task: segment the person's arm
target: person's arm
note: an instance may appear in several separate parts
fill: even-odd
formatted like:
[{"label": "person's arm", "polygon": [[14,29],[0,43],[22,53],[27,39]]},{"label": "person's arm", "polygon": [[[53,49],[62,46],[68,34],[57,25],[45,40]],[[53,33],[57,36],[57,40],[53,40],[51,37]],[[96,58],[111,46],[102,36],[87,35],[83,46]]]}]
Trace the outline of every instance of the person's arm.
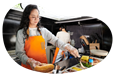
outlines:
[{"label": "person's arm", "polygon": [[75,57],[78,57],[76,56],[80,57],[79,56],[78,50],[69,44],[66,44],[56,37],[48,30],[45,28],[44,27],[45,34],[47,35],[45,35],[47,38],[48,42],[54,45],[55,46],[60,48],[61,50],[68,51]]},{"label": "person's arm", "polygon": [[76,57],[80,57],[78,50],[76,48],[69,44],[68,43],[65,47],[66,52],[67,51],[69,51],[70,55],[71,53],[76,59]]},{"label": "person's arm", "polygon": [[42,63],[33,59],[34,58],[28,58],[27,63],[28,64],[30,65],[33,70],[34,70],[34,69],[37,65],[41,66],[45,63]]},{"label": "person's arm", "polygon": [[45,38],[46,38],[48,43],[50,43],[55,46],[61,48],[59,49],[66,50],[64,49],[65,43],[63,43],[60,39],[53,35],[50,31],[45,28],[43,28],[43,32],[45,32],[42,34],[45,34]]},{"label": "person's arm", "polygon": [[23,40],[24,37],[22,31],[23,30],[19,30],[17,33],[16,42],[16,55],[18,56],[22,63],[26,65],[27,59],[28,61],[28,57],[25,53],[24,48],[24,38]]}]

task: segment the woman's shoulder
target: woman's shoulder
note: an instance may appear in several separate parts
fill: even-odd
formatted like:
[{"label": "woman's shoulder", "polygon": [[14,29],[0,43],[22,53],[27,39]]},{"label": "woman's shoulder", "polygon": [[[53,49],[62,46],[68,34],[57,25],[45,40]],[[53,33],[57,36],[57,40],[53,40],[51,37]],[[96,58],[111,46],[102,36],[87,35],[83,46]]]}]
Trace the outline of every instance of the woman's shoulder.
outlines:
[{"label": "woman's shoulder", "polygon": [[40,27],[40,31],[41,30],[47,29],[44,27]]},{"label": "woman's shoulder", "polygon": [[22,33],[23,31],[23,29],[21,29],[16,32],[18,33]]},{"label": "woman's shoulder", "polygon": [[25,29],[21,29],[17,31],[17,35],[19,36],[23,36],[24,38],[23,30]]},{"label": "woman's shoulder", "polygon": [[45,32],[45,31],[49,30],[48,29],[44,27],[40,27],[40,30]]},{"label": "woman's shoulder", "polygon": [[43,27],[41,28],[40,29],[42,34],[47,35],[52,33],[47,29],[48,28]]}]

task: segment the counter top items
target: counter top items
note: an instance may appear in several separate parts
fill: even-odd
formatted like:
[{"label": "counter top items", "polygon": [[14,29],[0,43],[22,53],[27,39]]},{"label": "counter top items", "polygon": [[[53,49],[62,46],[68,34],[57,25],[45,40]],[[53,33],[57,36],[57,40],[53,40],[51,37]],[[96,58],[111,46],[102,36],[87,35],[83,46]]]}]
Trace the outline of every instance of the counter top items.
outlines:
[{"label": "counter top items", "polygon": [[61,67],[65,66],[66,68],[70,68],[70,67],[79,63],[79,58],[77,57],[78,58],[73,58],[66,60],[61,61],[57,63],[55,63]]},{"label": "counter top items", "polygon": [[83,49],[81,50],[84,50],[84,54],[86,55],[90,55],[89,44],[88,40],[87,39],[83,34],[80,38],[81,47],[82,45]]},{"label": "counter top items", "polygon": [[82,61],[84,61],[88,62],[89,58],[89,56],[83,55],[81,58]]},{"label": "counter top items", "polygon": [[[56,65],[55,68],[52,72],[54,74],[60,74],[74,72],[80,71],[91,67],[99,63],[102,59],[88,56],[86,55],[82,55],[80,60],[79,62],[78,58],[72,58],[67,60],[61,61],[56,64],[54,65]],[[91,64],[89,63],[93,63],[93,65]]]},{"label": "counter top items", "polygon": [[[74,72],[81,71],[82,69],[78,67],[76,66],[77,65],[73,66],[69,68],[61,70],[53,70],[53,74],[61,74],[65,73]],[[63,68],[63,67],[62,66],[62,68]],[[57,73],[57,71],[58,71],[58,72]]]},{"label": "counter top items", "polygon": [[[80,48],[80,52],[84,53],[86,55],[91,55],[100,56],[98,57],[103,56],[107,56],[108,52],[109,51],[103,50],[104,49],[100,48],[100,44],[98,39],[92,39],[93,41],[88,40],[88,38],[86,38],[83,34],[80,38],[81,46],[82,44],[83,48],[82,50]],[[92,38],[92,36],[89,37]],[[81,51],[83,51],[84,49],[84,52]]]},{"label": "counter top items", "polygon": [[89,64],[92,65],[93,65],[93,59],[89,59]]},{"label": "counter top items", "polygon": [[101,56],[107,56],[108,52],[109,51],[101,50],[94,49],[90,50],[90,51],[92,55]]},{"label": "counter top items", "polygon": [[61,67],[58,65],[56,65],[54,70],[50,72],[44,73],[47,74],[66,74],[75,72],[77,71],[68,70],[67,72],[66,67],[66,66]]},{"label": "counter top items", "polygon": [[81,58],[81,61],[84,65],[85,67],[85,63],[87,66],[87,64],[91,65],[95,65],[99,63],[100,61],[100,60],[96,58],[83,55]]},{"label": "counter top items", "polygon": [[83,70],[77,67],[73,67],[70,69],[73,69],[77,71],[80,71]]},{"label": "counter top items", "polygon": [[65,71],[66,67],[67,66],[60,67],[59,65],[55,65],[55,67],[52,71],[52,72],[49,73],[56,74],[61,74],[64,69]]},{"label": "counter top items", "polygon": [[55,69],[56,71],[54,72],[59,73],[59,71],[61,67],[58,65],[56,65]]},{"label": "counter top items", "polygon": [[100,43],[89,43],[89,48],[90,50],[95,49],[100,49]]},{"label": "counter top items", "polygon": [[89,45],[89,43],[86,37],[82,35],[80,38],[81,39],[83,39],[85,41],[86,45]]},{"label": "counter top items", "polygon": [[85,55],[82,56],[80,62],[81,60],[80,66],[81,64],[86,67],[88,67],[86,68],[92,67],[90,63],[89,65],[89,61],[90,57]]}]

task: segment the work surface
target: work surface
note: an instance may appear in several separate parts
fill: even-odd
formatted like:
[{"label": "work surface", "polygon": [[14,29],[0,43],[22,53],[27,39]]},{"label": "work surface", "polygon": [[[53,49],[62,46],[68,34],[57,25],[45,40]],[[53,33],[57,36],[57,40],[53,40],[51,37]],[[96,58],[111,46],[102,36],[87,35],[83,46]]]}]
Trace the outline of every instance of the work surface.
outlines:
[{"label": "work surface", "polygon": [[[83,71],[95,71],[99,70],[102,71],[103,70],[104,71],[108,71],[108,69],[111,71],[115,71],[114,67],[115,69],[115,60],[105,60],[106,58],[105,59],[94,57],[100,60],[100,66],[98,67],[89,68],[86,70]],[[0,71],[31,71],[33,70],[29,68],[24,66],[0,66]],[[59,62],[58,65],[62,66],[60,67],[66,66],[66,68],[68,68],[75,65],[79,63],[78,59],[76,58],[72,58],[64,61]],[[102,69],[105,68],[106,67],[106,69]],[[102,66],[102,67],[101,68],[101,66]],[[102,70],[100,70],[100,69],[101,69]]]},{"label": "work surface", "polygon": [[[61,67],[66,66],[66,68],[68,68],[74,65],[79,64],[79,59],[77,58],[72,58],[70,59],[58,62],[57,64]],[[103,60],[103,59],[95,57],[92,57],[98,59],[101,61]]]}]

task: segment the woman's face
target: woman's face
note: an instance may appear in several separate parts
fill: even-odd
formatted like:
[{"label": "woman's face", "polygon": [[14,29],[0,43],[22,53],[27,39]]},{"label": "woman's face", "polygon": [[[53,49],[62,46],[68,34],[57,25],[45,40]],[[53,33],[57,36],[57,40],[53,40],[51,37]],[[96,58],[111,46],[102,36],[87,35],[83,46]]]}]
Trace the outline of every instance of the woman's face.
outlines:
[{"label": "woman's face", "polygon": [[30,22],[29,23],[29,27],[36,27],[39,21],[39,11],[37,9],[33,9],[30,14],[29,17]]}]

